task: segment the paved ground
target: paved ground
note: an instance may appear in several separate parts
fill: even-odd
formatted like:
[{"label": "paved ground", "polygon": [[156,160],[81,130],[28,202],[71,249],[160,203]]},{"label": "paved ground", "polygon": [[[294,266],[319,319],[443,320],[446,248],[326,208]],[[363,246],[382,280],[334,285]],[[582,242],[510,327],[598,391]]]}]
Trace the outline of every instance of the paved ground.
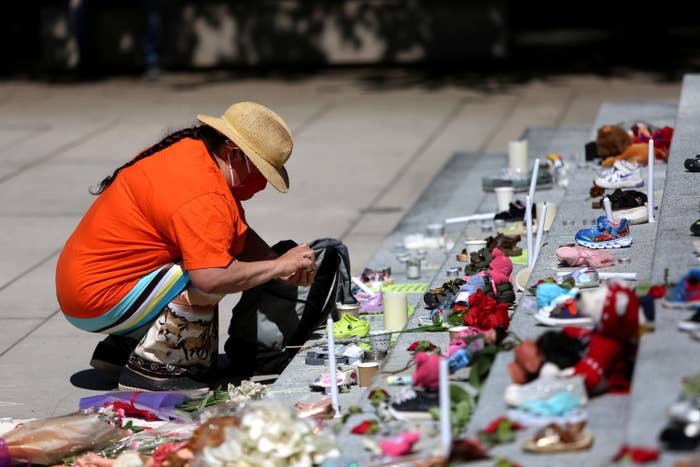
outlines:
[{"label": "paved ground", "polygon": [[[602,101],[679,99],[680,83],[657,82],[652,75],[633,75],[604,79],[593,76],[552,77],[505,85],[488,80],[436,85],[400,72],[391,72],[380,80],[367,80],[364,71],[344,71],[311,76],[303,79],[236,79],[214,75],[192,74],[167,75],[155,85],[122,78],[91,84],[61,86],[22,82],[0,82],[0,293],[0,376],[0,417],[42,417],[72,412],[82,396],[113,387],[88,370],[88,359],[99,337],[72,329],[58,309],[54,291],[54,265],[62,245],[92,200],[87,190],[126,159],[170,130],[192,124],[196,113],[221,114],[232,101],[250,100],[269,105],[287,120],[295,136],[295,151],[289,165],[292,186],[288,196],[266,191],[247,204],[248,221],[270,242],[285,238],[305,240],[323,236],[339,237],[349,245],[354,270],[359,272],[378,246],[454,152],[500,153],[529,126],[592,125]],[[229,309],[235,298],[228,298],[222,309]]]}]

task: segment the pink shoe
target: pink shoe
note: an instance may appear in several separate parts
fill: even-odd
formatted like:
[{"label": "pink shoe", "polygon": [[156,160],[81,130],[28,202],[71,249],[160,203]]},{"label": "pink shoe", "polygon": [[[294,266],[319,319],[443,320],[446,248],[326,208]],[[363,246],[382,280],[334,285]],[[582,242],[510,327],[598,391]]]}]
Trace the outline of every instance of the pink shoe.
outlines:
[{"label": "pink shoe", "polygon": [[379,313],[383,311],[383,302],[381,293],[377,293],[369,295],[361,291],[354,295],[356,299],[360,304],[359,312],[367,314],[372,313]]},{"label": "pink shoe", "polygon": [[599,268],[611,266],[615,264],[615,257],[611,254],[588,249],[574,244],[570,244],[559,247],[556,252],[557,259],[566,265],[575,267],[584,266]]}]

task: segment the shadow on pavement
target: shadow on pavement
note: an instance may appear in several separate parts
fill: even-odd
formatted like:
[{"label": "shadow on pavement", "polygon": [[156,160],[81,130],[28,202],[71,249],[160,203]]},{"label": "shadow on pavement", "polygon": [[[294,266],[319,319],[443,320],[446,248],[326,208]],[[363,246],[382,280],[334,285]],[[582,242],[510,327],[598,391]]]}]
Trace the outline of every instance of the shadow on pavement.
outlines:
[{"label": "shadow on pavement", "polygon": [[102,391],[109,391],[117,388],[117,378],[105,374],[94,369],[87,369],[74,373],[70,378],[70,382],[76,387],[83,389]]}]

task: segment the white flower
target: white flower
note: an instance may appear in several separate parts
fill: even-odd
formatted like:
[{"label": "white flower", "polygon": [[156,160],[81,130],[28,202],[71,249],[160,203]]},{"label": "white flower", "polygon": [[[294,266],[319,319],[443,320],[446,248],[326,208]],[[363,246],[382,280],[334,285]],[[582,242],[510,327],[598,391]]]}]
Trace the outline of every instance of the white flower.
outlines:
[{"label": "white flower", "polygon": [[273,467],[298,466],[309,466],[322,463],[326,458],[339,456],[340,452],[332,437],[321,434],[314,434],[311,422],[298,419],[294,412],[274,401],[265,401],[249,405],[242,417],[239,428],[229,427],[224,430],[224,442],[219,446],[205,448],[193,466],[203,465],[214,467],[233,465]]}]

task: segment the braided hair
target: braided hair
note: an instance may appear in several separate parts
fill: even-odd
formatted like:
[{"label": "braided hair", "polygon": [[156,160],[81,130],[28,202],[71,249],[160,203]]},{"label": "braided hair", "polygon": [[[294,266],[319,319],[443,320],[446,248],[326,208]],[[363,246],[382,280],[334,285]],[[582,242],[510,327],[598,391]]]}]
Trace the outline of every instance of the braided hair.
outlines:
[{"label": "braided hair", "polygon": [[137,162],[158,152],[172,145],[185,138],[189,138],[203,141],[211,157],[214,158],[212,147],[216,147],[225,137],[209,126],[203,125],[178,130],[168,135],[159,142],[141,152],[135,157],[115,170],[112,175],[105,177],[100,183],[96,190],[89,190],[92,195],[98,195],[111,185],[121,170],[131,166]]}]

